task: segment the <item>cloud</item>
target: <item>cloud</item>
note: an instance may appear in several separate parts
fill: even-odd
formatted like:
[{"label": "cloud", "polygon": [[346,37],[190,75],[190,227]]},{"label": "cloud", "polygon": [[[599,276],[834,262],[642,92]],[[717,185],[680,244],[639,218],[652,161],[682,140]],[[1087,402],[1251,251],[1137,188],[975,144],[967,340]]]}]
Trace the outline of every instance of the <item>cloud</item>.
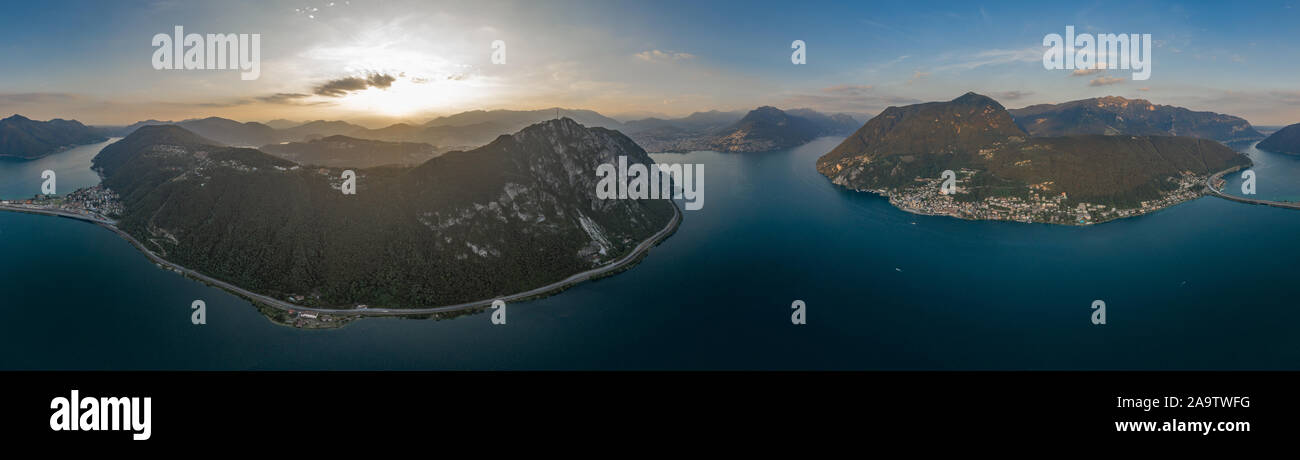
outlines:
[{"label": "cloud", "polygon": [[1150,91],[1150,87],[1142,87],[1137,89],[1139,90],[1138,91],[1146,92]]},{"label": "cloud", "polygon": [[332,80],[317,86],[313,90],[313,94],[330,97],[341,97],[352,91],[358,91],[373,87],[383,89],[389,88],[396,79],[394,76],[382,73],[375,73],[364,78],[358,77],[350,77]]},{"label": "cloud", "polygon": [[921,101],[915,99],[878,93],[874,86],[870,85],[843,84],[824,88],[814,93],[802,93],[789,95],[777,105],[788,107],[806,107],[825,112],[875,114],[890,106],[914,104]]},{"label": "cloud", "polygon": [[42,104],[68,102],[80,99],[77,95],[66,93],[36,92],[32,93],[10,93],[0,94],[0,106],[9,105]]},{"label": "cloud", "polygon": [[297,93],[277,93],[272,95],[256,97],[256,99],[262,102],[276,104],[293,104],[302,99],[310,97],[312,95]]},{"label": "cloud", "polygon": [[1287,104],[1291,104],[1300,105],[1300,91],[1271,91],[1268,95],[1275,100]]},{"label": "cloud", "polygon": [[873,85],[837,85],[821,89],[823,93],[836,94],[844,96],[856,96],[865,94],[873,89]]},{"label": "cloud", "polygon": [[931,74],[928,72],[923,72],[919,70],[915,70],[912,76],[908,81],[907,84],[911,84],[926,78]]},{"label": "cloud", "polygon": [[1008,91],[993,93],[996,99],[1001,100],[1015,100],[1023,98],[1034,94],[1034,91],[1024,91],[1015,90],[1011,91]]},{"label": "cloud", "polygon": [[1121,83],[1127,80],[1122,78],[1101,76],[1090,81],[1088,85],[1094,87],[1110,85]]},{"label": "cloud", "polygon": [[957,62],[936,67],[935,71],[964,70],[969,70],[984,66],[993,65],[1025,63],[1041,63],[1044,52],[1040,46],[1020,49],[993,49],[981,51],[971,54],[962,54],[956,57],[950,54],[940,58],[947,60],[956,60]]},{"label": "cloud", "polygon": [[1098,67],[1100,68],[1088,69],[1077,69],[1071,72],[1071,76],[1085,76],[1099,73],[1104,72],[1105,68],[1104,63]]},{"label": "cloud", "polygon": [[663,51],[655,49],[633,54],[638,59],[648,62],[666,62],[693,59],[697,56],[689,53],[668,51]]}]

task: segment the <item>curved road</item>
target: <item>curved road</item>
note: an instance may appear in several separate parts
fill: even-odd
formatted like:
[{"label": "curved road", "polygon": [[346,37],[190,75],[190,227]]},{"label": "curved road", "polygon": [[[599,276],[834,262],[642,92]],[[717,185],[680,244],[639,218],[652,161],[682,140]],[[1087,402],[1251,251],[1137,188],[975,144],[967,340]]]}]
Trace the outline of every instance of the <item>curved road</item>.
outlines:
[{"label": "curved road", "polygon": [[340,315],[371,316],[402,316],[452,312],[487,307],[497,300],[509,302],[541,295],[612,272],[630,264],[673,232],[679,224],[682,216],[680,209],[670,199],[674,212],[673,217],[665,227],[635,247],[633,251],[618,260],[600,267],[569,276],[563,280],[527,291],[500,297],[452,305],[434,307],[402,308],[335,309],[306,307],[256,293],[167,261],[150,250],[133,237],[117,227],[116,222],[105,218],[56,209],[38,208],[10,205],[0,205],[0,211],[14,211],[63,217],[95,223],[118,234],[144,253],[150,260],[160,265],[266,305],[284,310],[306,311]]},{"label": "curved road", "polygon": [[1227,194],[1215,188],[1212,184],[1224,175],[1242,169],[1242,166],[1237,166],[1218,172],[1208,177],[1206,181],[1206,188],[1211,194],[1227,200],[1257,205],[1263,205],[1289,209],[1300,209],[1300,202],[1273,201],[1248,198]]}]

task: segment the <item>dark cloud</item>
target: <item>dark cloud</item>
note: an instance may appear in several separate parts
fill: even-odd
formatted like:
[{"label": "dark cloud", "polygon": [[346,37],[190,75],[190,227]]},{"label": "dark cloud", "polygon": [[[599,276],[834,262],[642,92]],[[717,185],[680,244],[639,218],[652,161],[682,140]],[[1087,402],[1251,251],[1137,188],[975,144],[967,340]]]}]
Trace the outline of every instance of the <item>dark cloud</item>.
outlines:
[{"label": "dark cloud", "polygon": [[262,102],[276,104],[290,104],[302,99],[310,97],[312,95],[297,93],[277,93],[272,95],[257,97],[258,100]]},{"label": "dark cloud", "polygon": [[396,77],[386,74],[372,74],[364,78],[360,77],[350,77],[331,80],[314,88],[313,93],[317,95],[332,97],[340,97],[345,95],[350,92],[363,90],[369,87],[374,87],[384,89],[389,88],[394,81],[396,81]]}]

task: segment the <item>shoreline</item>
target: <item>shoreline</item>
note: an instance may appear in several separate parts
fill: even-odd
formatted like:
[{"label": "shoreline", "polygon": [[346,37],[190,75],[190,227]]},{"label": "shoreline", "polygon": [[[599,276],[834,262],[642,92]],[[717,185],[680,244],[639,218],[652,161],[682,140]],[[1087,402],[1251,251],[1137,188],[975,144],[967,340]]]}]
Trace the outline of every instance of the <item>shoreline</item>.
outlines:
[{"label": "shoreline", "polygon": [[12,205],[0,205],[0,211],[14,212],[67,218],[94,224],[116,233],[145,255],[148,260],[163,268],[219,288],[243,298],[254,304],[260,304],[286,311],[307,312],[354,317],[392,317],[415,316],[468,311],[489,307],[497,300],[508,302],[531,299],[557,293],[577,284],[619,273],[640,261],[652,247],[656,246],[677,230],[682,219],[682,211],[669,199],[674,211],[673,217],[665,227],[641,242],[630,252],[617,260],[602,266],[571,275],[559,281],[523,292],[481,300],[438,307],[342,309],[311,307],[302,306],[253,292],[168,261],[147,248],[132,236],[117,227],[115,221],[58,209],[34,208]]},{"label": "shoreline", "polygon": [[1253,167],[1253,164],[1245,166],[1237,166],[1217,172],[1208,177],[1205,182],[1205,187],[1209,194],[1226,200],[1255,205],[1261,205],[1286,209],[1293,209],[1300,210],[1300,202],[1277,201],[1247,198],[1226,193],[1214,187],[1214,182],[1221,179],[1226,174],[1242,170],[1244,168]]},{"label": "shoreline", "polygon": [[[1117,217],[1110,219],[1083,223],[1071,222],[1067,223],[1033,220],[1003,219],[996,219],[973,217],[958,214],[929,212],[911,208],[900,204],[896,200],[899,195],[896,190],[876,189],[858,189],[840,185],[831,183],[849,191],[861,193],[869,193],[885,199],[893,208],[916,215],[953,218],[966,221],[1003,222],[1030,224],[1056,225],[1066,227],[1086,227],[1151,214],[1213,194],[1213,190],[1201,194],[1197,196],[1145,211],[1140,211],[1140,208],[1134,208],[1129,215]],[[1244,166],[1237,166],[1208,176],[1206,180],[1207,188],[1213,179],[1232,170],[1241,168]],[[1295,209],[1300,209],[1300,203],[1284,203],[1271,205]],[[1237,201],[1249,202],[1250,201],[1237,200],[1232,197],[1227,199]],[[1266,204],[1264,203],[1251,203],[1255,204]]]}]

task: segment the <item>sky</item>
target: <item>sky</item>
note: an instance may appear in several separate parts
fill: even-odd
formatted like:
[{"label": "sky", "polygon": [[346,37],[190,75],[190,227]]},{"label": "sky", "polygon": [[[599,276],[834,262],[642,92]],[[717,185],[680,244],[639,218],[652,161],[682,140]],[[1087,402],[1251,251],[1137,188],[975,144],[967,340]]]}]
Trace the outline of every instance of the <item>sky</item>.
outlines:
[{"label": "sky", "polygon": [[[7,5],[0,28],[0,116],[18,113],[35,119],[65,118],[99,125],[218,116],[244,121],[342,119],[377,126],[397,121],[422,122],[436,116],[481,109],[583,108],[616,117],[679,116],[706,110],[748,110],[762,105],[873,115],[889,106],[952,99],[970,90],[993,97],[1009,108],[1113,95],[1240,116],[1259,126],[1300,123],[1299,0],[1244,2],[980,2],[577,1],[395,1],[391,0],[275,1],[46,1]],[[1044,35],[1061,34],[1071,25],[1080,33],[1152,34],[1151,78],[1133,81],[1131,71],[1113,69],[1084,74],[1043,68]],[[189,34],[260,34],[260,77],[243,81],[238,70],[156,70],[152,64],[154,34],[171,34],[178,24]],[[791,64],[794,40],[806,43],[806,64]],[[505,63],[493,63],[493,41],[505,43]]]}]

